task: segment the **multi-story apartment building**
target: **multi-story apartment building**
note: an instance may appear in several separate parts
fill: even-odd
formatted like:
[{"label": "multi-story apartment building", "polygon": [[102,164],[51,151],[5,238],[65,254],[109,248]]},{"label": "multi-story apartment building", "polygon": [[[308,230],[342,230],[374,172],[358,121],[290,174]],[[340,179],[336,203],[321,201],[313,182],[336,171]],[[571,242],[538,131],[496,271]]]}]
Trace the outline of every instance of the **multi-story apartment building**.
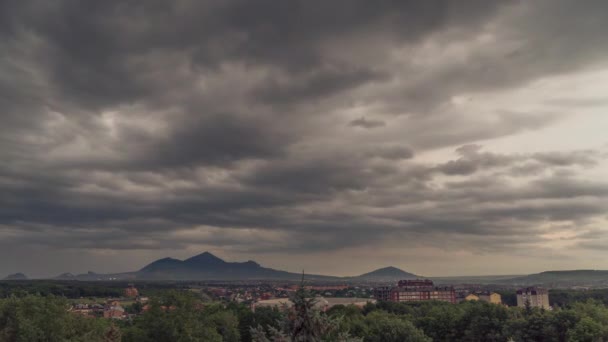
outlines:
[{"label": "multi-story apartment building", "polygon": [[456,303],[455,289],[450,286],[435,286],[431,280],[420,280],[405,280],[399,281],[397,287],[387,287],[377,288],[375,291],[375,296],[377,300],[385,301],[404,302],[431,301],[430,300],[444,301],[451,303]]},{"label": "multi-story apartment building", "polygon": [[528,305],[531,307],[537,307],[547,309],[551,309],[549,302],[548,292],[546,289],[537,287],[530,287],[526,288],[520,289],[517,292],[517,306],[524,307]]},{"label": "multi-story apartment building", "polygon": [[393,288],[394,287],[385,286],[387,287],[378,287],[374,289],[374,297],[379,301],[390,301],[391,299],[391,292]]}]

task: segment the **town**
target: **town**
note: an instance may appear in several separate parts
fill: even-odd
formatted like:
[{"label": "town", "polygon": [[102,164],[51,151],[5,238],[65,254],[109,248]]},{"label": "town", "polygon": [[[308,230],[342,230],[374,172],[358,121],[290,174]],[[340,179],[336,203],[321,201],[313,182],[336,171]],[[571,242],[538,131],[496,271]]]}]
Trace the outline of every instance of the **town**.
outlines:
[{"label": "town", "polygon": [[[311,285],[268,283],[254,284],[219,284],[209,285],[183,284],[180,288],[184,291],[195,294],[210,301],[215,300],[226,303],[233,302],[246,305],[253,311],[261,307],[288,309],[293,305],[290,299],[301,286],[316,298],[316,308],[322,311],[326,311],[337,305],[344,306],[352,305],[362,308],[367,304],[382,301],[404,303],[414,303],[428,301],[436,301],[454,304],[466,301],[480,301],[498,305],[534,308],[551,309],[548,290],[541,287],[528,287],[510,291],[515,295],[516,301],[509,303],[503,302],[501,294],[487,289],[483,286],[470,284],[437,286],[429,279],[400,280],[393,286],[373,286],[369,284],[353,285]],[[150,297],[141,295],[135,284],[129,284],[119,297],[73,299],[69,312],[85,316],[124,320],[129,319],[146,312],[150,309]],[[504,287],[500,292],[505,293]],[[173,310],[170,306],[166,310]]]},{"label": "town", "polygon": [[287,334],[295,322],[307,322],[331,335],[352,336],[352,341],[412,341],[416,342],[443,341],[485,341],[484,335],[500,336],[496,341],[534,341],[541,336],[554,336],[548,341],[586,341],[585,336],[606,336],[601,326],[608,323],[602,317],[608,317],[608,289],[601,287],[582,289],[577,286],[566,287],[477,283],[469,281],[448,283],[444,280],[419,277],[397,280],[346,282],[317,281],[305,278],[299,281],[270,280],[192,281],[136,281],[10,280],[0,281],[0,333],[27,335],[41,333],[29,330],[34,322],[50,322],[53,326],[70,328],[56,331],[64,340],[111,341],[175,341],[187,334],[194,334],[201,341],[263,342],[265,336]]}]

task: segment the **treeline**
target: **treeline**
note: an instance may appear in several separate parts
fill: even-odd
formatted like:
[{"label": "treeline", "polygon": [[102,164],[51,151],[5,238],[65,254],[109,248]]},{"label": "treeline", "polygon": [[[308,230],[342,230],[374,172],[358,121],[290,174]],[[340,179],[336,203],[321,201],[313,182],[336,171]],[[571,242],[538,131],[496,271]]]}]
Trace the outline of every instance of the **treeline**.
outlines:
[{"label": "treeline", "polygon": [[480,302],[465,302],[455,305],[437,302],[410,304],[385,302],[376,304],[369,304],[362,308],[351,306],[336,306],[324,313],[315,309],[314,300],[304,290],[296,292],[294,309],[286,310],[259,308],[253,313],[247,306],[234,303],[204,303],[194,294],[184,291],[169,291],[151,301],[151,309],[129,320],[115,321],[99,318],[86,318],[70,312],[67,300],[60,297],[30,295],[0,299],[0,341],[103,341],[107,342],[126,341],[172,341],[254,341],[261,342],[298,341],[387,342],[466,341],[553,341],[591,342],[608,340],[608,307],[602,302],[591,300],[573,303],[552,311],[527,308],[508,307]]},{"label": "treeline", "polygon": [[608,306],[608,289],[575,290],[557,289],[549,290],[549,294],[551,305],[562,307],[567,307],[573,304],[573,303],[585,301],[591,299],[602,303]]},{"label": "treeline", "polygon": [[120,341],[120,330],[109,321],[102,319],[91,319],[68,312],[69,305],[66,299],[52,296],[43,297],[35,295],[28,295],[21,297],[13,296],[0,300],[0,342],[16,342],[69,341],[80,342],[90,341],[94,342],[101,341],[113,342]]},{"label": "treeline", "polygon": [[28,280],[26,281],[16,281],[0,282],[0,298],[6,298],[13,295],[20,296],[28,294],[37,294],[41,296],[60,296],[68,298],[93,297],[113,297],[120,296],[123,292],[127,284],[116,284],[90,283],[70,281],[46,281],[42,280],[36,281]]},{"label": "treeline", "polygon": [[[8,281],[0,282],[0,298],[6,298],[10,296],[24,296],[28,294],[34,294],[42,296],[54,296],[65,297],[71,299],[77,299],[83,297],[95,297],[99,298],[118,297],[122,296],[126,287],[128,286],[129,282],[94,282],[61,280],[26,280],[22,281]],[[137,282],[138,288],[143,295],[150,296],[172,289],[179,288],[187,288],[187,285],[162,282]]]}]

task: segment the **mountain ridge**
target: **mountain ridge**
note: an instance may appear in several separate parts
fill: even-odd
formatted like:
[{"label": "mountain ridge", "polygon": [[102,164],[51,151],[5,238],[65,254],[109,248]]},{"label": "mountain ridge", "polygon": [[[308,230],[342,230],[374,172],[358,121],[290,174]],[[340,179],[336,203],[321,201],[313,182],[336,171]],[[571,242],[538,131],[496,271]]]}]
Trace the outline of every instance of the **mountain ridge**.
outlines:
[{"label": "mountain ridge", "polygon": [[592,283],[603,283],[608,285],[608,270],[579,269],[581,270],[561,270],[545,271],[512,278],[504,281],[514,284],[531,285],[539,284],[541,285],[554,284],[563,284],[568,283],[572,285],[582,285]]},{"label": "mountain ridge", "polygon": [[29,278],[24,274],[20,272],[15,273],[11,274],[10,274],[1,280],[28,280]]},{"label": "mountain ridge", "polygon": [[389,266],[387,267],[383,267],[367,273],[362,274],[354,278],[371,280],[375,280],[412,279],[422,278],[421,277],[412,273],[407,272],[393,266]]},{"label": "mountain ridge", "polygon": [[[136,274],[136,279],[163,280],[169,279],[176,280],[268,280],[274,279],[279,280],[295,280],[301,278],[301,274],[268,268],[262,266],[256,262],[251,260],[244,262],[227,262],[209,252],[204,252],[183,260],[171,258],[164,258],[154,261],[140,269]],[[320,275],[307,275],[307,279],[328,280],[336,280],[340,279],[339,277]]]},{"label": "mountain ridge", "polygon": [[[60,280],[100,281],[115,280],[131,281],[140,280],[279,280],[300,281],[303,274],[267,268],[252,260],[241,262],[227,262],[209,252],[204,252],[184,260],[168,257],[154,260],[137,271],[102,274],[91,272],[81,274],[63,273],[55,277],[45,279]],[[572,270],[552,270],[524,275],[460,276],[441,277],[435,276],[428,278],[442,284],[465,283],[494,284],[504,284],[522,286],[536,285],[553,287],[579,285],[608,286],[608,270],[580,269]],[[388,266],[355,276],[339,276],[306,274],[306,279],[314,281],[345,282],[359,281],[385,283],[404,279],[427,278],[419,275],[407,272],[393,266]],[[24,280],[29,278],[21,273],[14,273],[1,280]]]},{"label": "mountain ridge", "polygon": [[[160,258],[149,263],[136,271],[119,273],[99,274],[91,271],[81,274],[63,273],[51,279],[60,280],[75,280],[90,281],[113,280],[170,280],[187,281],[210,280],[280,280],[299,281],[302,277],[302,273],[296,273],[265,267],[252,260],[241,262],[228,262],[207,251],[182,260],[171,257]],[[328,275],[305,274],[307,280],[336,282],[353,281],[373,281],[384,282],[418,278],[418,276],[395,267],[389,266],[356,276],[348,276],[344,277]]]}]

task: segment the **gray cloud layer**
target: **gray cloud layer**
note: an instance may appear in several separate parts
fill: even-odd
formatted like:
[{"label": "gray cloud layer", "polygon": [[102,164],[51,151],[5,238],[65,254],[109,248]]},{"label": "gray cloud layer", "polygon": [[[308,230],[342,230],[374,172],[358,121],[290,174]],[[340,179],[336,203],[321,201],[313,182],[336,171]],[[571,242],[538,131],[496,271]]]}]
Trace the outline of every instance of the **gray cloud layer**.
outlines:
[{"label": "gray cloud layer", "polygon": [[[595,150],[497,153],[485,150],[478,142],[543,128],[564,118],[564,112],[546,109],[525,113],[507,107],[490,112],[466,113],[454,104],[476,100],[471,93],[508,91],[545,77],[581,71],[601,64],[608,51],[603,43],[608,14],[605,2],[543,1],[295,1],[94,1],[1,1],[0,7],[0,182],[0,246],[44,246],[50,250],[174,250],[202,246],[225,250],[236,255],[295,252],[306,253],[394,243],[479,252],[525,249],[533,239],[551,231],[548,225],[584,226],[600,218],[607,210],[608,185],[600,180],[581,180],[577,175],[602,163],[606,156]],[[418,160],[418,155],[444,148],[455,150],[457,158],[440,161]],[[577,99],[563,99],[577,107]]]}]

